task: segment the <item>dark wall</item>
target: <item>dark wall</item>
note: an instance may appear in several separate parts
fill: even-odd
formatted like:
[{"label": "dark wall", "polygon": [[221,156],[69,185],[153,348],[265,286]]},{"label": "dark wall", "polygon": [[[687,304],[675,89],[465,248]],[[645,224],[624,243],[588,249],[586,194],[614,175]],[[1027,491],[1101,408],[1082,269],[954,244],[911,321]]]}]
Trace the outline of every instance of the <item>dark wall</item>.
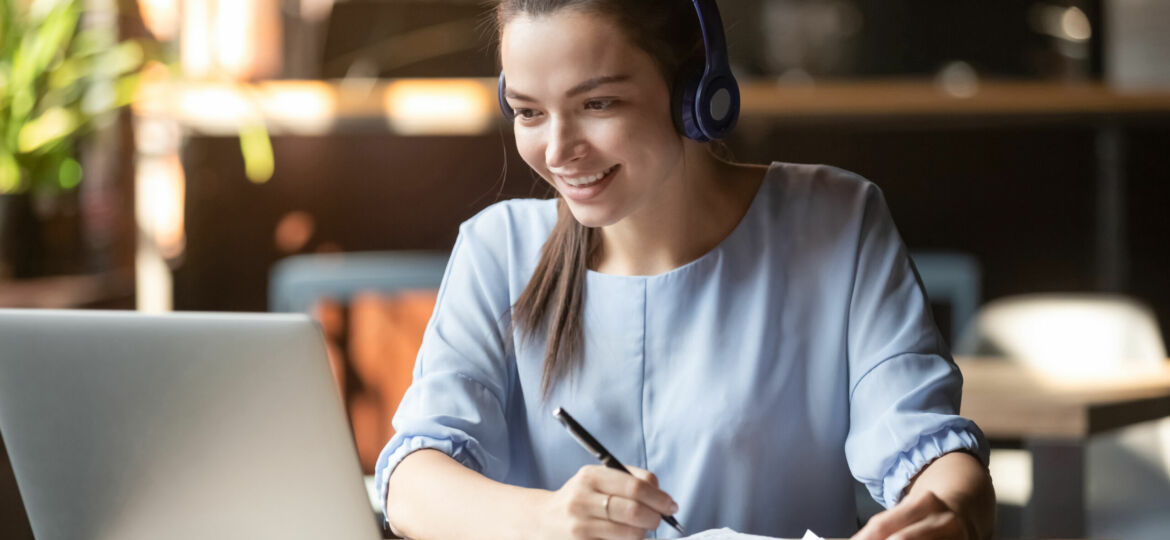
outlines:
[{"label": "dark wall", "polygon": [[187,249],[174,273],[175,307],[181,310],[266,310],[267,275],[273,263],[285,255],[274,242],[277,222],[292,211],[306,212],[313,217],[314,233],[300,252],[412,249],[450,249],[456,237],[458,224],[495,201],[518,196],[539,196],[546,193],[501,134],[472,137],[403,137],[381,134],[352,134],[317,138],[274,137],[275,177],[260,186],[246,180],[238,142],[231,138],[196,137],[189,141],[183,160],[187,175],[186,221]]},{"label": "dark wall", "polygon": [[861,174],[882,187],[905,242],[914,250],[954,249],[975,254],[985,266],[985,291],[991,296],[1031,291],[1084,290],[1094,285],[1094,132],[1086,128],[1020,128],[949,130],[854,128],[844,127],[835,129],[775,128],[759,143],[740,152],[739,157],[753,162],[770,159],[832,164]]},{"label": "dark wall", "polygon": [[1129,131],[1128,161],[1127,226],[1126,239],[1131,257],[1129,261],[1129,292],[1154,304],[1157,312],[1164,339],[1170,340],[1170,126],[1135,128]]}]

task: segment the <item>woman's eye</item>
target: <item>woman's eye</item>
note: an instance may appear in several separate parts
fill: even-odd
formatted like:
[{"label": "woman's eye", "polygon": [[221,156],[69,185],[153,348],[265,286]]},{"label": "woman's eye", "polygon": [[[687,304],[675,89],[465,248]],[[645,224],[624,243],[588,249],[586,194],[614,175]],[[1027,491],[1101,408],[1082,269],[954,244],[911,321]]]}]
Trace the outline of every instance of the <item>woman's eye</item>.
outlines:
[{"label": "woman's eye", "polygon": [[585,108],[591,110],[603,111],[609,109],[613,104],[615,100],[611,99],[595,99],[586,101]]},{"label": "woman's eye", "polygon": [[514,109],[514,117],[524,119],[530,119],[534,118],[537,114],[536,110],[530,109]]}]

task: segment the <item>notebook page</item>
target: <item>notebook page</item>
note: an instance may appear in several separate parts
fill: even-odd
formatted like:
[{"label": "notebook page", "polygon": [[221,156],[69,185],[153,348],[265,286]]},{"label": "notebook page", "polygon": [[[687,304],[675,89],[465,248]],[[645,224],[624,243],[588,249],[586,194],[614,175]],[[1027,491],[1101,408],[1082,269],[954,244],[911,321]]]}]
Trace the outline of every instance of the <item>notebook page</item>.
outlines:
[{"label": "notebook page", "polygon": [[[741,533],[728,528],[723,528],[719,529],[711,529],[687,536],[681,540],[783,540],[772,537],[768,537]],[[806,530],[806,532],[800,540],[825,540],[817,535],[810,530]]]}]

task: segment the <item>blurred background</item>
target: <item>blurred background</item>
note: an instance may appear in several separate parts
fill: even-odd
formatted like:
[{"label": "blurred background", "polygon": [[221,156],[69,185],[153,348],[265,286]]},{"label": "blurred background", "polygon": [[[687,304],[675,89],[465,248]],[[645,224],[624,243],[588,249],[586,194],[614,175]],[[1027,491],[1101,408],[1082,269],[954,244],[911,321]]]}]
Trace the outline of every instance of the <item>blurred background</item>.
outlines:
[{"label": "blurred background", "polygon": [[[308,311],[320,319],[330,339],[332,360],[366,468],[384,441],[445,261],[460,222],[499,199],[551,195],[520,159],[495,103],[496,55],[490,5],[472,0],[0,0],[0,307],[111,308],[150,311]],[[1170,315],[1170,2],[1161,0],[738,0],[720,2],[734,68],[743,87],[744,111],[728,146],[738,160],[827,163],[857,172],[881,186],[932,297],[939,326],[963,356],[1005,355],[1050,372],[1097,372],[1090,365],[1162,367]],[[1155,422],[1139,422],[1088,441],[1074,458],[1085,464],[1085,518],[1070,536],[1165,538],[1170,526],[1170,430]],[[1044,536],[1026,516],[1036,451],[1005,436],[999,453],[1002,533]],[[1034,328],[995,314],[1016,302],[1065,322]],[[1170,415],[1170,402],[1148,402],[1144,419]],[[1027,335],[998,338],[1001,324]]]}]

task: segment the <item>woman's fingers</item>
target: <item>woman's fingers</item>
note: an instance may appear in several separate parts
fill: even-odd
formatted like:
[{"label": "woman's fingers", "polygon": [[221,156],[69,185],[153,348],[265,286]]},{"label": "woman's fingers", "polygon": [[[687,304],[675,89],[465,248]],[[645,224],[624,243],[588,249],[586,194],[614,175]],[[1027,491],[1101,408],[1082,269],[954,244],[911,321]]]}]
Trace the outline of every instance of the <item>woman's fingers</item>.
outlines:
[{"label": "woman's fingers", "polygon": [[670,496],[648,480],[619,471],[599,466],[590,471],[591,486],[597,491],[637,502],[660,514],[670,515],[677,511],[676,504]]},{"label": "woman's fingers", "polygon": [[635,467],[627,467],[631,474],[638,478],[647,482],[657,488],[659,487],[658,479],[654,474],[647,470]]},{"label": "woman's fingers", "polygon": [[612,494],[609,498],[607,515],[601,517],[614,522],[645,529],[656,529],[661,518],[660,513],[636,501]]},{"label": "woman's fingers", "polygon": [[647,530],[645,529],[602,519],[595,519],[584,523],[581,533],[581,537],[586,538],[592,538],[608,540],[641,540],[646,538]]}]

